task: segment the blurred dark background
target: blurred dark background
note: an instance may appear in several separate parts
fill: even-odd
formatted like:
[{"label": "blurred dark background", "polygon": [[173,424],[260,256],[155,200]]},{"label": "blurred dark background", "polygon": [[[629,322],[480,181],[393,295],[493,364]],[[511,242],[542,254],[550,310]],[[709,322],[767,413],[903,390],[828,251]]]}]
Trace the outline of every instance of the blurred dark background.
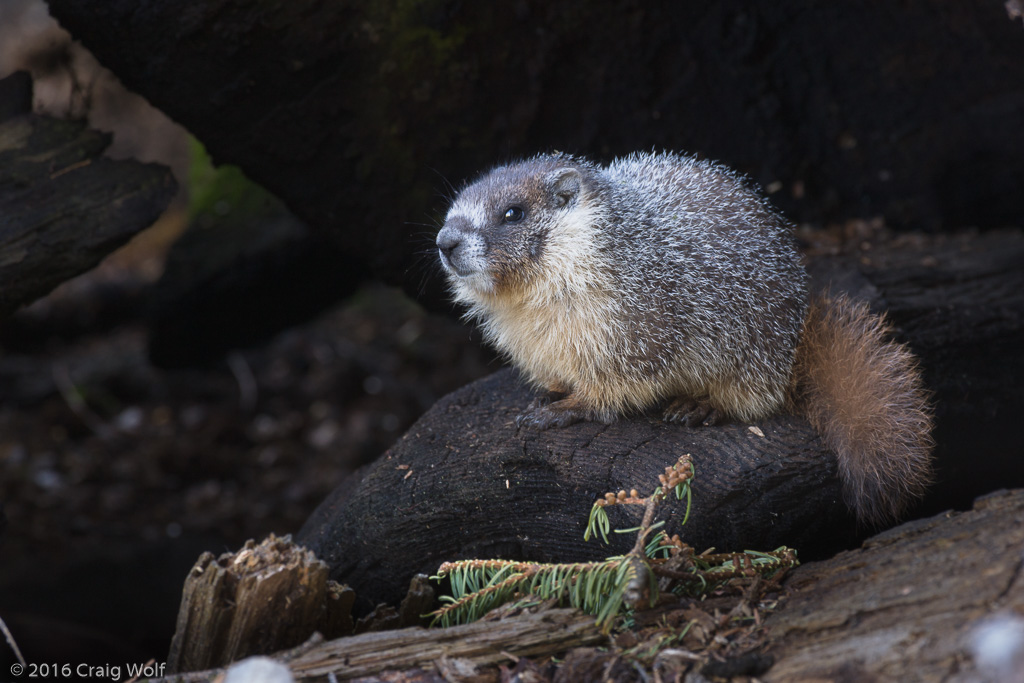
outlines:
[{"label": "blurred dark background", "polygon": [[[1020,228],[1024,157],[1024,29],[1019,4],[977,1],[712,3],[562,2],[473,3],[449,1],[357,3],[121,2],[2,0],[0,4],[0,79],[21,68],[34,74],[34,110],[48,116],[86,118],[93,128],[115,132],[109,155],[164,162],[174,170],[182,190],[159,222],[93,270],[0,322],[0,497],[6,524],[0,528],[0,612],[31,662],[164,658],[184,575],[202,550],[227,551],[251,537],[293,532],[326,494],[349,473],[380,454],[439,397],[500,365],[448,306],[433,261],[432,236],[449,196],[462,181],[500,161],[548,150],[571,151],[603,161],[639,149],[679,149],[721,161],[751,176],[800,227],[858,240],[864,225],[891,232],[946,233]],[[979,349],[964,361],[958,383],[977,411],[940,422],[940,453],[967,424],[991,435],[982,450],[1021,455],[1008,427],[1018,404],[984,395],[986,373],[1000,372]],[[1021,472],[994,471],[959,487],[932,507],[965,506],[992,483],[1023,485]]]}]

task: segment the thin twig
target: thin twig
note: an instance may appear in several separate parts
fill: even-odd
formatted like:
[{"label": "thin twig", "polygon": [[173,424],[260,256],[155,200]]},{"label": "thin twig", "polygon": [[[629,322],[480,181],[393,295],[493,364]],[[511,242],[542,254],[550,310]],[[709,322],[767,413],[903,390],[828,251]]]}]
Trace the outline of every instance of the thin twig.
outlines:
[{"label": "thin twig", "polygon": [[745,589],[741,598],[737,603],[723,619],[722,626],[729,622],[733,619],[745,616],[744,612],[748,609],[753,613],[756,609],[756,602],[761,593],[764,582],[763,578],[761,574],[756,574],[751,582]]},{"label": "thin twig", "polygon": [[0,618],[0,630],[2,630],[8,643],[22,667],[27,666],[26,662],[10,631],[2,618]]},{"label": "thin twig", "polygon": [[633,548],[630,552],[631,555],[646,557],[645,548],[646,538],[650,532],[653,521],[656,508],[661,499],[657,496],[653,495],[647,499],[644,516],[641,522],[636,542]]}]

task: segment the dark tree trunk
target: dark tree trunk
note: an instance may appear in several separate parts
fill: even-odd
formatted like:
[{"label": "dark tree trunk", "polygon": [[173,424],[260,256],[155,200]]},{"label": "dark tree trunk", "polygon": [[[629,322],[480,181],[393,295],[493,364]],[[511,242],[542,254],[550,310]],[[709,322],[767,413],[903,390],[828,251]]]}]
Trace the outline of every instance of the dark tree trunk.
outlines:
[{"label": "dark tree trunk", "polygon": [[557,149],[605,158],[639,149],[667,148],[707,154],[780,189],[772,198],[798,222],[883,215],[891,226],[917,227],[1020,224],[1017,190],[1024,185],[1024,93],[1024,39],[1000,2],[965,3],[960,0],[819,4],[796,0],[753,6],[746,2],[688,3],[555,2],[479,3],[433,0],[414,2],[236,2],[48,0],[53,16],[128,85],[200,137],[219,162],[232,162],[283,199],[312,228],[334,233],[349,257],[342,267],[355,278],[371,272],[418,293],[426,272],[419,260],[448,186],[511,156]]}]

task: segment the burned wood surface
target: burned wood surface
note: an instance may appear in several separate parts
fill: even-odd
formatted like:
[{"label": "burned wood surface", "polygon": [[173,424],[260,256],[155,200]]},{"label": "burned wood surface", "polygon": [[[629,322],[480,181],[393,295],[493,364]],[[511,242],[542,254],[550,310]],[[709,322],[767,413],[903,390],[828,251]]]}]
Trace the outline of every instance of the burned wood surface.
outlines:
[{"label": "burned wood surface", "polygon": [[[332,567],[332,577],[355,588],[364,611],[378,601],[395,602],[414,572],[433,572],[442,561],[470,557],[495,557],[574,562],[626,551],[628,540],[618,536],[610,548],[581,539],[591,503],[607,491],[652,488],[663,469],[684,453],[691,453],[697,470],[691,520],[680,530],[683,504],[665,506],[669,533],[679,532],[695,548],[770,550],[782,544],[798,548],[806,560],[852,545],[856,530],[841,500],[835,460],[800,416],[778,416],[752,425],[732,424],[695,430],[649,418],[624,419],[610,425],[583,423],[542,432],[516,428],[515,419],[533,399],[512,370],[504,370],[455,392],[439,402],[384,456],[344,483],[313,513],[298,537]],[[830,258],[818,255],[811,264],[816,283],[851,292],[890,312],[899,337],[919,353],[937,403],[939,443],[937,453],[939,481],[917,513],[970,504],[972,498],[1000,487],[1024,485],[1019,438],[965,445],[974,433],[1011,427],[1006,417],[1024,408],[1018,386],[1024,343],[1024,238],[1018,231],[978,235],[868,242],[858,254]],[[998,412],[985,415],[966,395],[992,398]],[[629,512],[616,511],[613,522],[622,529],[638,522]],[[974,429],[959,437],[951,433],[966,420]]]},{"label": "burned wood surface", "polygon": [[130,160],[117,161],[100,156],[110,143],[110,135],[87,129],[84,123],[58,120],[31,114],[31,80],[22,72],[0,82],[0,180],[0,318],[47,293],[66,280],[92,268],[111,252],[157,219],[175,193],[176,185],[167,168]]},{"label": "burned wood surface", "polygon": [[[332,578],[354,587],[362,610],[380,601],[395,603],[412,572],[434,573],[442,561],[466,558],[505,558],[548,562],[593,561],[628,551],[634,539],[626,535],[610,535],[610,548],[598,540],[584,541],[583,534],[592,503],[609,491],[653,491],[663,470],[690,452],[697,472],[690,521],[680,529],[687,501],[665,502],[659,511],[669,534],[680,533],[695,548],[772,550],[779,545],[811,545],[817,537],[850,542],[849,517],[841,502],[834,457],[823,457],[818,437],[800,417],[779,417],[757,423],[758,434],[742,423],[697,430],[649,419],[621,420],[612,424],[582,423],[544,433],[516,427],[516,418],[534,397],[512,370],[503,370],[443,398],[391,449],[348,486],[343,485],[319,507],[296,538],[330,565]],[[615,507],[608,512],[616,529],[638,526],[642,510]]]}]

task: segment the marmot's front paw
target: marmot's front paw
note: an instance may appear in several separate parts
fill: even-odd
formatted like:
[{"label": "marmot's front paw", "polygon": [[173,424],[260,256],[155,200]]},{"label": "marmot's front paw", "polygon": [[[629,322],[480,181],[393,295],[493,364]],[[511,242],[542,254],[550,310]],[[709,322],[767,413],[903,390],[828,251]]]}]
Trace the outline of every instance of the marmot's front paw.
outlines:
[{"label": "marmot's front paw", "polygon": [[517,426],[543,430],[555,427],[565,427],[580,421],[592,421],[598,419],[593,410],[581,407],[577,400],[571,396],[566,398],[546,404],[542,402],[545,397],[538,397],[530,406],[527,411],[517,418]]},{"label": "marmot's front paw", "polygon": [[697,400],[685,398],[675,398],[664,407],[663,419],[668,422],[681,422],[687,426],[693,428],[701,426],[710,426],[723,422],[723,417],[719,411],[710,405],[706,399]]}]

